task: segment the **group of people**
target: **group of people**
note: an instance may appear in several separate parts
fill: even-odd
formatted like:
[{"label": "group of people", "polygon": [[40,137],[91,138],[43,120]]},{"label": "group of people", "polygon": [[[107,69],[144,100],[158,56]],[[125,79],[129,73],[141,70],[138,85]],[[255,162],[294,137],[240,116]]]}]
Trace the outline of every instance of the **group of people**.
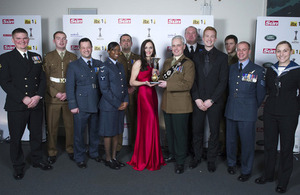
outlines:
[{"label": "group of people", "polygon": [[[264,68],[253,63],[250,59],[251,48],[249,43],[245,41],[238,42],[236,36],[228,35],[225,40],[227,55],[216,48],[217,32],[214,27],[205,27],[202,38],[204,45],[198,44],[199,36],[195,27],[190,26],[185,29],[185,36],[174,36],[171,43],[172,57],[166,59],[160,71],[154,66],[156,54],[155,44],[149,39],[143,41],[139,55],[132,53],[132,37],[128,34],[123,34],[120,38],[120,43],[110,41],[107,52],[109,56],[105,62],[92,58],[92,42],[87,38],[80,39],[79,44],[80,57],[66,50],[67,36],[63,31],[54,32],[53,39],[56,49],[48,53],[43,60],[41,56],[27,50],[29,40],[27,31],[19,27],[12,32],[12,40],[15,45],[15,49],[0,56],[0,85],[7,94],[5,108],[7,112],[10,137],[10,154],[14,169],[14,178],[18,180],[23,179],[25,165],[21,142],[26,125],[30,131],[31,158],[33,167],[50,170],[57,159],[57,138],[60,116],[63,119],[66,137],[66,150],[69,158],[75,162],[79,168],[86,168],[86,154],[97,162],[103,162],[112,169],[118,170],[126,165],[116,158],[122,146],[125,114],[130,125],[129,129],[134,150],[131,160],[127,163],[136,170],[157,170],[168,163],[175,162],[175,173],[180,174],[184,172],[184,166],[188,152],[193,157],[189,164],[189,168],[194,169],[200,163],[206,151],[207,166],[208,172],[215,172],[217,156],[219,151],[219,135],[222,116],[226,116],[226,147],[228,174],[235,174],[237,170],[237,156],[238,138],[241,145],[241,173],[237,180],[244,182],[250,179],[253,165],[255,146],[255,123],[257,119],[257,112],[267,92],[268,96],[264,109],[264,128],[265,166],[264,173],[254,181],[259,184],[274,181],[278,135],[280,135],[280,150],[277,192],[285,193],[292,172],[294,136],[298,121],[299,109],[297,92],[300,88],[300,66],[291,60],[292,46],[286,41],[279,42],[275,49],[278,62],[268,68],[266,75]],[[155,87],[163,89],[161,108],[165,122],[169,155],[164,158],[160,144],[160,135],[158,117],[158,101]],[[47,163],[42,158],[42,142],[43,98],[45,100],[48,152]],[[205,119],[207,118],[210,132],[207,149],[204,144]],[[104,139],[105,159],[100,158],[98,147],[101,135]],[[88,149],[85,142],[85,131],[88,126]],[[151,78],[153,74],[159,75],[158,81],[152,82]]]}]

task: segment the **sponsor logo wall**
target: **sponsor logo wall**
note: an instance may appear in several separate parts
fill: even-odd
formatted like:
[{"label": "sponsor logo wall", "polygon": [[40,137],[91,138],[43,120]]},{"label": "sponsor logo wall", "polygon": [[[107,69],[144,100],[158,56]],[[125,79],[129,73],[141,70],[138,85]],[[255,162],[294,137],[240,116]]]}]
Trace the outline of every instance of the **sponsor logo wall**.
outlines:
[{"label": "sponsor logo wall", "polygon": [[[281,41],[285,40],[291,43],[293,49],[293,53],[291,56],[291,60],[295,61],[296,63],[300,64],[300,34],[298,33],[300,30],[300,17],[258,17],[257,20],[256,43],[255,46],[255,63],[262,66],[266,67],[272,65],[278,61],[275,54],[275,48],[277,44]],[[259,119],[257,122],[256,137],[257,141],[263,140],[263,121],[262,123],[263,104],[259,110]],[[295,147],[298,140],[300,141],[300,129],[299,122],[296,133],[296,137],[294,151],[299,152],[299,144],[297,149]],[[262,148],[261,146],[257,148]]]},{"label": "sponsor logo wall", "polygon": [[[8,52],[15,48],[12,42],[12,38],[11,33],[15,28],[24,28],[28,32],[29,40],[28,50],[39,54],[42,56],[41,26],[41,16],[33,15],[11,15],[9,16],[0,16],[0,54]],[[6,94],[1,87],[0,92],[0,131],[3,131],[3,139],[9,136],[7,121],[7,112],[3,109],[5,102]],[[26,129],[22,138],[22,140],[29,140],[29,131]],[[45,139],[45,132],[44,137]]]},{"label": "sponsor logo wall", "polygon": [[[75,53],[79,56],[80,55],[78,45],[79,40],[84,37],[88,37],[93,42],[93,51],[92,58],[99,59],[104,62],[108,56],[107,51],[107,45],[112,41],[119,42],[120,36],[126,33],[131,35],[133,39],[133,45],[132,49],[134,53],[140,54],[140,44],[146,39],[150,39],[154,42],[156,49],[157,57],[162,58],[159,62],[161,69],[166,58],[171,57],[172,54],[171,49],[171,39],[176,35],[180,35],[184,36],[184,29],[189,26],[194,26],[198,29],[198,33],[202,36],[203,30],[208,26],[214,26],[213,16],[195,15],[189,15],[185,16],[181,15],[63,15],[63,31],[67,34],[68,40],[67,49]],[[128,143],[127,129],[125,128],[123,136],[124,137],[123,145]],[[160,103],[161,91],[158,89],[158,93],[159,105]],[[124,127],[128,127],[126,123]]]}]

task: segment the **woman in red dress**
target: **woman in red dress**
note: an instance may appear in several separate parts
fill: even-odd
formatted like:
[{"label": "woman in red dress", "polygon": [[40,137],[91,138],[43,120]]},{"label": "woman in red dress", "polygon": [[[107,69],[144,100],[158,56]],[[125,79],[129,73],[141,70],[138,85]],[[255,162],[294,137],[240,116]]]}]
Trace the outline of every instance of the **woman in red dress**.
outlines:
[{"label": "woman in red dress", "polygon": [[145,168],[152,171],[157,170],[163,165],[165,165],[160,144],[159,132],[158,111],[158,104],[157,95],[154,87],[156,84],[150,84],[152,72],[157,70],[153,69],[153,64],[150,63],[151,57],[155,57],[156,53],[154,44],[151,40],[147,39],[142,43],[141,48],[141,60],[136,61],[133,65],[132,70],[130,81],[131,86],[139,87],[138,91],[137,110],[137,132],[133,156],[130,162],[126,162],[130,165],[132,165],[135,170],[141,171]]}]

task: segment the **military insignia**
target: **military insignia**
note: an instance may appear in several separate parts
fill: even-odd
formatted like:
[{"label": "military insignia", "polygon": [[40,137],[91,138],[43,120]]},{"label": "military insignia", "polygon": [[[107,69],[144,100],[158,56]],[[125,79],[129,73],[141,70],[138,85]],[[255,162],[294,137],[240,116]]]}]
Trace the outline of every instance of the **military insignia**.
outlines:
[{"label": "military insignia", "polygon": [[244,73],[242,76],[242,81],[250,82],[255,83],[257,82],[257,79],[258,75]]},{"label": "military insignia", "polygon": [[100,77],[101,81],[105,81],[105,76],[102,76]]},{"label": "military insignia", "polygon": [[94,67],[96,75],[97,74],[99,73],[99,67]]},{"label": "military insignia", "polygon": [[40,57],[41,56],[33,56],[32,59],[35,65],[36,64],[42,63],[42,61]]}]

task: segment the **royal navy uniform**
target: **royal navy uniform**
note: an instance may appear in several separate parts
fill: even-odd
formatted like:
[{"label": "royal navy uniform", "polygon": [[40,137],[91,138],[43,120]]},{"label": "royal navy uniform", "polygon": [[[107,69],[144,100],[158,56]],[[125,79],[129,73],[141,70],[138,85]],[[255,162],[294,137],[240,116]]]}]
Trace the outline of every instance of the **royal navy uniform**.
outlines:
[{"label": "royal navy uniform", "polygon": [[98,112],[98,103],[99,103],[101,94],[100,93],[97,75],[99,71],[99,68],[102,62],[93,58],[91,61],[92,68],[89,68],[86,61],[81,57],[79,59],[70,63],[68,67],[67,74],[66,90],[68,102],[69,109],[71,110],[79,107],[79,113],[73,115],[74,123],[74,158],[75,162],[79,163],[84,162],[86,149],[84,141],[84,133],[87,125],[88,126],[89,140],[89,156],[92,158],[96,158],[99,156],[98,149],[99,140],[100,138],[98,134],[99,129],[98,122],[99,115]]},{"label": "royal navy uniform", "polygon": [[42,67],[42,59],[39,54],[27,51],[27,58],[24,58],[16,48],[15,49],[0,56],[0,82],[1,86],[6,93],[7,94],[4,108],[7,112],[10,137],[10,154],[14,169],[18,172],[18,170],[22,172],[25,166],[24,157],[21,145],[21,139],[27,124],[30,133],[31,160],[34,166],[43,162],[42,157],[42,133],[43,111],[43,100],[42,98],[34,108],[28,108],[23,102],[24,97],[30,97],[37,96],[44,97],[46,85],[45,74]]},{"label": "royal navy uniform", "polygon": [[241,140],[241,174],[246,175],[250,175],[252,171],[255,147],[255,124],[257,120],[257,111],[264,99],[266,91],[265,88],[264,68],[255,64],[248,59],[243,64],[243,68],[240,72],[240,63],[235,63],[229,67],[229,79],[228,83],[229,93],[225,110],[226,124],[226,138],[227,162],[229,167],[236,167],[236,162],[238,139],[239,137]]},{"label": "royal navy uniform", "polygon": [[[132,94],[128,94],[129,96],[129,104],[125,112],[126,117],[127,121],[129,124],[129,132],[131,145],[134,145],[135,141],[136,134],[137,128],[137,87],[136,89]],[[118,58],[118,62],[123,65],[124,68],[127,85],[128,89],[130,86],[129,82],[131,75],[132,67],[135,62],[140,59],[140,56],[132,52],[131,51],[128,60],[125,55],[122,51]],[[122,147],[123,138],[123,134],[121,134],[118,139],[118,142],[117,151],[120,151]]]},{"label": "royal navy uniform", "polygon": [[55,50],[50,52],[45,56],[44,61],[44,68],[46,76],[47,82],[47,86],[45,98],[46,108],[47,129],[48,133],[47,135],[48,147],[48,156],[57,156],[57,147],[56,149],[57,142],[58,130],[60,117],[61,115],[64,123],[65,134],[66,140],[65,146],[68,154],[73,155],[73,143],[74,139],[73,120],[73,116],[68,107],[68,101],[62,101],[55,96],[59,93],[65,93],[66,91],[65,86],[67,69],[70,62],[77,60],[77,56],[71,52],[65,51],[63,56],[61,57],[57,50]]}]

